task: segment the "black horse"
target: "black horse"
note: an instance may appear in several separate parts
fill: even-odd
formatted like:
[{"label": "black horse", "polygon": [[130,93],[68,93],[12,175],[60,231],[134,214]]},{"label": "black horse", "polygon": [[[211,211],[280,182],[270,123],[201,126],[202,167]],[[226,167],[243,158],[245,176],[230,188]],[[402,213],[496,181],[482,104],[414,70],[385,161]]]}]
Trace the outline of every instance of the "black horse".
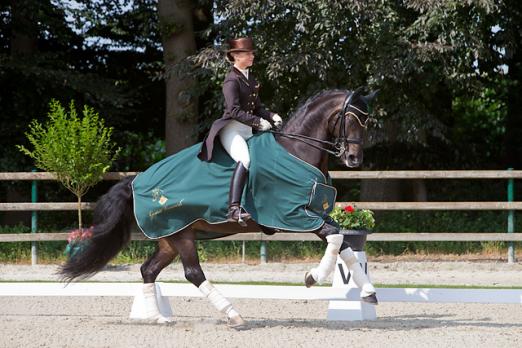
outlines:
[{"label": "black horse", "polygon": [[[353,168],[360,166],[363,160],[363,139],[368,119],[369,104],[375,96],[375,92],[365,96],[357,91],[353,92],[344,90],[326,90],[308,99],[295,113],[280,132],[274,132],[277,141],[291,154],[311,164],[327,175],[329,154],[336,156],[346,167]],[[264,232],[271,233],[275,232],[257,224],[250,220],[245,228],[236,223],[211,224],[198,220],[181,231],[170,236],[159,239],[156,251],[140,266],[143,279],[143,294],[147,313],[143,314],[143,319],[152,319],[158,322],[167,322],[171,320],[162,316],[159,311],[154,283],[161,270],[167,266],[179,255],[183,265],[186,279],[199,288],[218,310],[227,315],[229,326],[236,327],[244,325],[244,321],[229,301],[220,294],[205,277],[198,258],[196,243],[196,230],[231,234],[257,231],[261,228]],[[93,234],[89,242],[77,253],[73,254],[61,268],[60,273],[65,281],[69,281],[90,276],[101,270],[129,241],[131,227],[134,221],[133,210],[133,195],[131,185],[133,177],[122,179],[97,201],[94,213]],[[318,266],[305,274],[305,285],[309,287],[324,280],[333,271],[338,254],[344,260],[352,272],[353,279],[361,289],[361,298],[365,301],[376,304],[377,300],[374,289],[357,261],[346,237],[339,234],[339,229],[333,220],[328,219],[322,228],[313,232],[327,243],[326,251]]]}]

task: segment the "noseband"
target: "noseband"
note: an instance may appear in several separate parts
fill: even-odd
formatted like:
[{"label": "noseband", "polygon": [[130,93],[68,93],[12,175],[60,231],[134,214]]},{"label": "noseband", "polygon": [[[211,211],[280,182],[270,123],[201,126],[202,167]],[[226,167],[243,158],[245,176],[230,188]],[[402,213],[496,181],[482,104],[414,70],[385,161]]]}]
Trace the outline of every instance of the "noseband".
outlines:
[{"label": "noseband", "polygon": [[[349,139],[346,134],[345,123],[345,118],[351,114],[363,128],[367,128],[368,119],[363,123],[361,122],[359,117],[353,112],[348,110],[352,108],[366,115],[368,114],[359,109],[351,104],[353,100],[353,97],[357,91],[347,94],[343,103],[343,106],[335,117],[334,130],[340,119],[340,129],[338,133],[340,135],[332,142],[323,140],[299,134],[294,134],[275,131],[270,132],[292,139],[298,140],[307,144],[308,145],[337,157],[341,157],[346,151],[349,144],[355,144],[362,145],[362,139]],[[334,150],[311,143],[310,141],[326,145]]]}]

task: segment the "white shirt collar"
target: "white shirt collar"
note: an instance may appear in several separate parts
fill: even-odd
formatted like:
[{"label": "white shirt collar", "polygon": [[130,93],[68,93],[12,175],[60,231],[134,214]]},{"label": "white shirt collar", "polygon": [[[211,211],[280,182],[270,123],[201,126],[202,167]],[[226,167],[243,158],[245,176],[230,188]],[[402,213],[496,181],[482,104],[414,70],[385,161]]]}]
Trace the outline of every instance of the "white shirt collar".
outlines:
[{"label": "white shirt collar", "polygon": [[247,69],[242,69],[238,68],[235,64],[234,67],[238,70],[244,75],[247,80],[248,80],[249,71],[247,67]]}]

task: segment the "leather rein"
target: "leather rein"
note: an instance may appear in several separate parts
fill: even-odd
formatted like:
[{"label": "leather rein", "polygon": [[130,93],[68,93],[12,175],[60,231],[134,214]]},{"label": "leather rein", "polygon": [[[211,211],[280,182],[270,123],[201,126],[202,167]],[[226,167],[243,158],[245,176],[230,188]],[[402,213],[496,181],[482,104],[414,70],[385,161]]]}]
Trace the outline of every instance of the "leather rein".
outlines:
[{"label": "leather rein", "polygon": [[[363,124],[358,116],[353,112],[348,110],[352,108],[360,112],[365,115],[369,115],[351,104],[353,100],[353,97],[357,91],[347,94],[344,101],[342,109],[338,112],[336,120],[334,124],[334,130],[340,119],[340,127],[339,136],[332,142],[299,134],[290,133],[286,133],[278,131],[269,131],[273,133],[292,139],[300,141],[308,145],[337,157],[341,157],[346,152],[349,144],[357,144],[361,145],[363,143],[362,139],[350,139],[346,136],[345,121],[346,116],[352,115],[363,128],[367,128],[367,121]],[[329,148],[314,144],[313,142],[319,143],[327,146],[333,148],[333,150],[329,149]]]}]

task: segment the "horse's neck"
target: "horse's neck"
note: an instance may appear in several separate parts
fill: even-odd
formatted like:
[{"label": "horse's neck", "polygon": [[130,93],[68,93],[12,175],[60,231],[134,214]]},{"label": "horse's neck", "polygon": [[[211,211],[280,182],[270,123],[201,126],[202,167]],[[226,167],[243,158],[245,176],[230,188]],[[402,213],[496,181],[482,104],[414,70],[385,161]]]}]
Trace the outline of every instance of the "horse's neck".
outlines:
[{"label": "horse's neck", "polygon": [[[277,140],[288,152],[302,160],[314,166],[320,170],[326,175],[328,174],[328,153],[309,145],[302,141],[288,138],[280,135]],[[303,121],[299,119],[295,119],[284,128],[284,133],[293,134],[297,134],[321,140],[328,140],[328,127],[327,120],[324,119],[324,114],[317,113],[314,115],[307,115]],[[325,147],[326,145],[309,140],[305,140],[306,142],[311,143],[319,147]]]}]

